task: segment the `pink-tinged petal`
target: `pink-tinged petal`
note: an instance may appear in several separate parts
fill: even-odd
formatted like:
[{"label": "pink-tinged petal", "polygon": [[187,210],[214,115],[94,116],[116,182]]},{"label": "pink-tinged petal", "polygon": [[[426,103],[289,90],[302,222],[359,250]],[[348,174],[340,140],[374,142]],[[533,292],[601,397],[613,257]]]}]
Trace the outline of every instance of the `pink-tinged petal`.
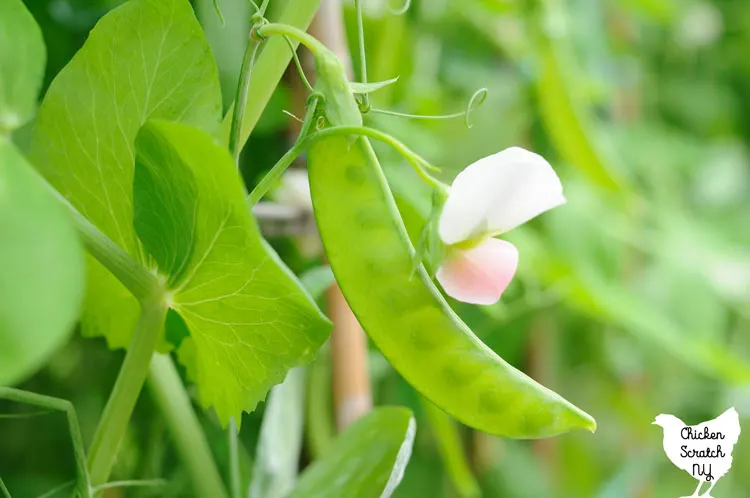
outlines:
[{"label": "pink-tinged petal", "polygon": [[511,147],[500,152],[481,159],[466,167],[455,179],[451,186],[439,220],[439,234],[442,241],[450,246],[478,236],[499,234],[508,231],[540,214],[565,202],[560,181],[552,167],[542,156],[518,147]]},{"label": "pink-tinged petal", "polygon": [[437,272],[436,278],[448,295],[460,301],[475,304],[489,305],[497,302],[513,278],[518,264],[518,251],[511,243],[498,239],[491,238],[481,244],[471,249],[459,252],[440,267]]}]

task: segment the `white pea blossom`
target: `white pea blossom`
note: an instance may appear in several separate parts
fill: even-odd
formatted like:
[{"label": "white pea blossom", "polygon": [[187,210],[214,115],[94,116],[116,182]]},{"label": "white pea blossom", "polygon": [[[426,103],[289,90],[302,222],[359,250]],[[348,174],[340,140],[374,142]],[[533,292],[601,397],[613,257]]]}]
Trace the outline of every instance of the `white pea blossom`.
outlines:
[{"label": "white pea blossom", "polygon": [[461,301],[476,304],[492,304],[498,301],[514,276],[518,262],[518,251],[511,243],[494,238],[565,202],[560,181],[550,164],[541,156],[518,147],[512,147],[472,163],[457,176],[450,188],[439,219],[438,232],[442,241],[449,249],[447,258],[437,271],[436,278],[449,296]]}]

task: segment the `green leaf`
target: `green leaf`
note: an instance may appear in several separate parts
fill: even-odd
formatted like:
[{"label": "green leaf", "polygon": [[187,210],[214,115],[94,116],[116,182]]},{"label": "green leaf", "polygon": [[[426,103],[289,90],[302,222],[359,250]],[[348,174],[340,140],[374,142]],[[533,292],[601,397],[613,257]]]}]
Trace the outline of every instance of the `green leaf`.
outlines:
[{"label": "green leaf", "polygon": [[0,137],[0,344],[0,385],[12,384],[27,376],[42,365],[69,337],[78,315],[83,294],[83,249],[61,205],[13,145]]},{"label": "green leaf", "polygon": [[181,355],[197,385],[203,406],[213,406],[225,424],[232,415],[238,420],[242,410],[251,411],[272,386],[281,382],[291,367],[308,363],[330,333],[330,323],[318,309],[309,295],[261,236],[245,202],[246,194],[229,153],[203,132],[187,125],[154,120],[143,127],[136,140],[136,164],[134,184],[135,228],[145,249],[154,259],[159,271],[169,282],[172,307],[183,319],[190,333],[182,342],[181,349],[187,348],[189,359]]},{"label": "green leaf", "polygon": [[[209,47],[187,0],[132,0],[105,15],[91,32],[84,46],[54,80],[41,106],[31,149],[31,160],[56,188],[104,233],[139,261],[148,262],[133,229],[133,202],[134,138],[146,119],[157,118],[188,123],[209,132],[216,131],[221,117],[221,98],[216,67]],[[89,257],[87,292],[82,331],[87,335],[105,335],[111,348],[128,346],[138,315],[138,304],[128,291],[95,260]]]},{"label": "green leaf", "polygon": [[581,171],[583,175],[602,187],[615,191],[625,190],[627,183],[620,168],[614,167],[613,155],[609,154],[597,133],[593,119],[577,92],[578,88],[570,81],[572,72],[570,68],[577,67],[572,55],[568,49],[566,36],[561,33],[550,34],[548,27],[554,25],[556,30],[562,31],[565,15],[557,0],[543,0],[540,4],[542,12],[538,13],[534,22],[538,41],[537,53],[540,73],[536,85],[539,108],[543,121],[553,143],[563,158]]},{"label": "green leaf", "polygon": [[263,419],[253,470],[250,494],[250,498],[284,498],[292,491],[297,477],[304,421],[305,373],[303,369],[297,368],[290,371],[283,383],[274,387],[270,393]]},{"label": "green leaf", "polygon": [[41,86],[44,73],[46,54],[42,32],[33,17],[20,0],[3,0],[0,4],[0,133],[6,133],[20,127],[30,119],[35,109],[38,94]]},{"label": "green leaf", "polygon": [[435,405],[425,398],[420,398],[425,414],[448,476],[458,495],[462,498],[478,498],[481,494],[479,486],[471,470],[464,448],[457,422]]},{"label": "green leaf", "polygon": [[353,93],[361,94],[366,93],[370,93],[388,86],[398,81],[399,77],[397,77],[390,79],[382,81],[365,83],[355,82],[350,82],[350,87]]},{"label": "green leaf", "polygon": [[532,263],[536,273],[551,286],[564,279],[566,283],[566,301],[575,308],[597,318],[613,324],[636,337],[665,350],[695,370],[733,384],[744,384],[750,381],[750,365],[724,344],[681,328],[666,314],[652,302],[623,287],[621,281],[609,280],[591,269],[589,261],[585,266],[580,263],[576,264],[551,254],[549,246],[529,231],[515,230],[509,238]]},{"label": "green leaf", "polygon": [[324,458],[315,462],[302,474],[298,486],[288,498],[306,498],[340,496],[363,498],[389,498],[400,482],[410,457],[416,429],[416,424],[409,409],[398,407],[381,407],[357,421],[338,437]]}]

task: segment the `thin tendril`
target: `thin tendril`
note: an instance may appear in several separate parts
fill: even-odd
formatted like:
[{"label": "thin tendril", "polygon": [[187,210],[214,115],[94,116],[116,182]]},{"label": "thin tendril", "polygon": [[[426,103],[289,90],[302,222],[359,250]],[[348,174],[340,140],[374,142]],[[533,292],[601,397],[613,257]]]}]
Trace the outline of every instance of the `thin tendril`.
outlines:
[{"label": "thin tendril", "polygon": [[313,88],[306,76],[303,69],[293,44],[291,40],[288,36],[283,36],[289,47],[292,54],[293,59],[298,72],[305,86],[310,93],[314,92]]},{"label": "thin tendril", "polygon": [[282,109],[282,113],[283,113],[301,123],[305,122],[300,118],[292,113],[292,112]]},{"label": "thin tendril", "polygon": [[[364,35],[364,31],[362,9],[361,0],[355,0],[355,5],[357,20],[357,33],[360,70],[360,82],[367,83],[367,72],[366,55]],[[361,93],[360,111],[364,113],[370,110],[370,105],[368,93],[368,92]]]},{"label": "thin tendril", "polygon": [[23,413],[10,413],[0,414],[0,419],[17,419],[28,418],[54,413],[52,410],[40,410],[35,412]]},{"label": "thin tendril", "polygon": [[465,117],[465,121],[467,128],[472,128],[473,125],[470,121],[471,113],[483,103],[486,99],[488,92],[487,88],[481,88],[473,94],[468,103],[466,110],[455,113],[443,115],[418,115],[382,109],[371,108],[370,112],[386,115],[416,119],[435,120],[450,119],[460,117]]},{"label": "thin tendril", "polygon": [[390,13],[394,15],[401,15],[407,12],[409,9],[411,5],[411,0],[405,0],[403,5],[399,8],[397,9],[393,9],[389,7]]},{"label": "thin tendril", "polygon": [[226,22],[220,7],[219,4],[219,0],[213,0],[213,6],[217,15],[219,18],[221,22],[222,27],[226,27]]},{"label": "thin tendril", "polygon": [[247,0],[250,5],[255,8],[256,13],[261,14],[261,10],[256,3],[252,0]]},{"label": "thin tendril", "polygon": [[160,478],[145,480],[133,480],[115,481],[103,484],[92,488],[93,492],[98,492],[107,489],[127,487],[139,487],[162,486],[169,484],[167,480]]},{"label": "thin tendril", "polygon": [[37,497],[40,498],[50,498],[55,495],[67,488],[73,486],[75,483],[74,479],[61,484]]}]

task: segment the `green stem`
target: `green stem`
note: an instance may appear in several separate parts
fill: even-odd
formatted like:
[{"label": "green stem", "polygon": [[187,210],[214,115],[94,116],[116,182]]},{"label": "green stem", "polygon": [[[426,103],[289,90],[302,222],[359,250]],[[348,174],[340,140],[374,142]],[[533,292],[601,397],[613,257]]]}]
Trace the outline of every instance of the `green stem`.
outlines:
[{"label": "green stem", "polygon": [[187,468],[195,486],[196,495],[214,498],[226,498],[227,494],[206,438],[175,365],[169,355],[155,354],[151,360],[149,374],[149,388],[164,417],[179,454]]},{"label": "green stem", "polygon": [[332,398],[330,352],[327,345],[319,350],[317,360],[311,364],[308,376],[308,392],[306,398],[306,432],[307,446],[313,459],[319,459],[325,456],[329,450],[335,437],[334,421],[330,402]]},{"label": "green stem", "polygon": [[247,45],[241,67],[240,77],[235,98],[235,104],[240,103],[237,106],[231,122],[229,145],[229,150],[234,160],[236,167],[239,168],[239,159],[242,148],[240,144],[241,125],[244,118],[251,76],[254,62],[261,42],[253,39],[252,34],[248,38]]},{"label": "green stem", "polygon": [[239,453],[238,428],[233,416],[232,418],[231,416],[229,426],[227,429],[228,436],[229,458],[230,488],[230,493],[232,498],[241,498],[241,483],[239,463]]},{"label": "green stem", "polygon": [[267,173],[249,195],[247,201],[250,207],[254,206],[282,176],[284,172],[301,153],[305,149],[302,143],[309,134],[316,117],[316,111],[319,101],[317,97],[312,97],[308,106],[297,141]]},{"label": "green stem", "polygon": [[[359,64],[360,68],[359,81],[362,83],[367,83],[367,72],[366,53],[364,35],[363,17],[362,10],[361,0],[355,0],[355,5],[357,20],[357,33],[359,56]],[[364,108],[369,110],[370,106],[368,93],[364,92],[362,95],[363,103]]]},{"label": "green stem", "polygon": [[71,214],[71,218],[88,252],[93,256],[106,268],[137,298],[142,301],[154,295],[160,287],[160,283],[157,277],[151,273],[141,264],[135,260],[124,250],[103,233],[82,214],[39,173],[39,178],[68,210]]},{"label": "green stem", "polygon": [[460,498],[476,498],[480,496],[480,488],[470,469],[462,443],[457,424],[452,418],[425,398],[421,398],[422,403],[427,419],[437,443],[439,452],[450,479]]},{"label": "green stem", "polygon": [[89,452],[89,468],[92,485],[97,486],[105,483],[109,477],[120,443],[124,435],[135,405],[147,376],[151,357],[162,334],[168,308],[161,295],[142,301],[139,321],[114,387],[96,431]]},{"label": "green stem", "polygon": [[[296,142],[268,172],[248,196],[247,201],[250,207],[254,206],[273,185],[279,180],[283,173],[302,152],[318,141],[335,136],[360,135],[379,140],[391,146],[405,158],[423,180],[433,188],[443,193],[447,191],[447,186],[426,172],[426,168],[435,169],[428,162],[401,142],[397,140],[390,135],[373,128],[354,126],[336,126],[312,133],[301,134]],[[311,115],[310,109],[305,118],[306,124]],[[303,131],[304,133],[308,129],[303,123]]]},{"label": "green stem", "polygon": [[77,471],[77,475],[76,486],[80,497],[85,498],[91,498],[91,484],[89,478],[89,474],[86,467],[86,458],[79,423],[72,403],[66,400],[29,392],[7,387],[0,387],[0,399],[4,399],[17,402],[33,405],[65,413],[68,422],[68,426],[71,437]]},{"label": "green stem", "polygon": [[300,151],[306,149],[318,141],[333,136],[361,135],[381,141],[391,146],[406,159],[424,181],[434,188],[441,191],[447,189],[447,186],[429,174],[426,169],[436,169],[420,156],[404,144],[388,134],[373,128],[354,126],[334,126],[336,127],[327,128],[310,135],[299,145]]},{"label": "green stem", "polygon": [[280,23],[270,23],[261,26],[256,30],[259,36],[266,37],[277,35],[290,38],[304,45],[311,51],[314,56],[318,56],[325,52],[329,52],[329,50],[324,44],[308,33],[293,26]]},{"label": "green stem", "polygon": [[289,47],[292,54],[292,58],[301,80],[307,89],[310,93],[314,93],[314,89],[306,76],[303,68],[298,56],[296,52],[295,46],[292,40],[288,37],[284,35],[284,39]]},{"label": "green stem", "polygon": [[135,260],[126,252],[105,235],[84,216],[70,205],[73,220],[78,232],[81,237],[88,252],[102,264],[108,270],[137,298],[142,301],[153,295],[160,286],[159,280],[141,264]]},{"label": "green stem", "polygon": [[[245,143],[265,108],[287,67],[291,59],[291,54],[285,40],[279,37],[265,41],[263,50],[257,58],[249,85],[248,94],[254,97],[247,102],[242,120],[239,143],[240,148]],[[279,20],[280,23],[296,27],[303,30],[308,28],[320,4],[320,0],[289,0]],[[234,112],[230,111],[225,118],[223,125],[224,136],[227,144]]]}]

